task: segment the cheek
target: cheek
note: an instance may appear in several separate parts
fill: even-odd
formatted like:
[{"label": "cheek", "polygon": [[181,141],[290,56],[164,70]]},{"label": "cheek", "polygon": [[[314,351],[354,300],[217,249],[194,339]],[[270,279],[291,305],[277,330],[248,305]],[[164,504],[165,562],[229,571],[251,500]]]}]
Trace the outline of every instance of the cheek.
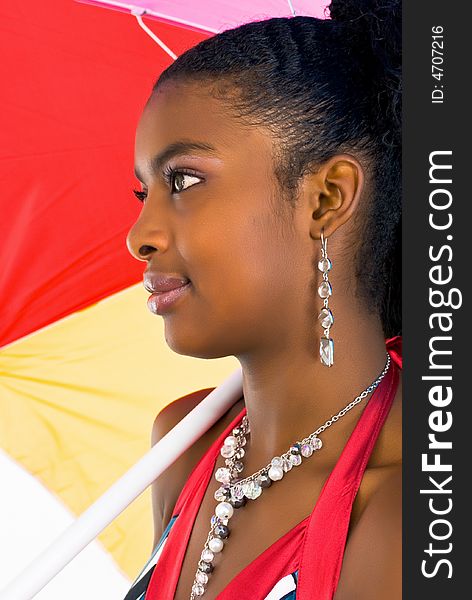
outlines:
[{"label": "cheek", "polygon": [[185,250],[187,255],[185,259],[189,269],[188,275],[192,280],[201,299],[212,311],[214,316],[220,314],[223,318],[228,312],[241,311],[254,316],[271,309],[281,298],[286,296],[289,287],[293,286],[293,273],[296,248],[288,233],[282,232],[279,224],[274,222],[274,214],[250,214],[243,220],[239,210],[238,214],[226,214],[224,219],[214,221],[211,228],[201,227],[192,234],[192,243],[187,239]]},{"label": "cheek", "polygon": [[[284,337],[285,328],[292,322],[303,301],[306,290],[296,288],[296,282],[304,281],[299,271],[303,262],[293,234],[281,230],[279,223],[275,223],[273,214],[251,215],[242,220],[240,211],[232,215],[226,213],[224,219],[199,219],[199,224],[184,229],[177,247],[194,287],[186,303],[182,303],[182,308],[166,318],[166,341],[175,352],[203,358],[212,358],[242,353],[266,340],[278,344]],[[292,302],[295,297],[301,302]]]}]

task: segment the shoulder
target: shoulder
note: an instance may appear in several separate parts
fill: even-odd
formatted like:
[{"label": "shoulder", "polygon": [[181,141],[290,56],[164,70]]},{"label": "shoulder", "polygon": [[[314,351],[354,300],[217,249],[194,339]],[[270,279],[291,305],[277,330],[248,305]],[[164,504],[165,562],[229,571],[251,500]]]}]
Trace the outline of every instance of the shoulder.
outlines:
[{"label": "shoulder", "polygon": [[[188,477],[194,465],[191,459],[192,450],[197,443],[185,452],[165,471],[152,483],[152,504],[154,527],[154,547],[159,540],[172,512],[180,492],[178,485]],[[172,401],[159,412],[153,422],[151,436],[151,447],[158,442],[170,431],[215,388],[204,388],[188,394]]]},{"label": "shoulder", "polygon": [[159,411],[153,423],[151,437],[151,444],[153,445],[159,441],[165,435],[209,394],[215,388],[205,388],[187,394],[172,401]]},{"label": "shoulder", "polygon": [[344,556],[339,584],[335,596],[335,600],[352,600],[360,598],[364,600],[376,600],[380,597],[384,600],[400,600],[402,596],[402,473],[401,462],[382,468],[386,471],[381,480],[382,482],[372,494],[354,528],[349,534]]},{"label": "shoulder", "polygon": [[[152,483],[152,503],[154,527],[154,548],[171,517],[180,492],[193,469],[213,442],[245,406],[242,398],[237,402],[204,434],[165,471]],[[158,413],[153,423],[151,437],[152,447],[172,429],[215,388],[211,387],[198,390],[173,400]]]}]

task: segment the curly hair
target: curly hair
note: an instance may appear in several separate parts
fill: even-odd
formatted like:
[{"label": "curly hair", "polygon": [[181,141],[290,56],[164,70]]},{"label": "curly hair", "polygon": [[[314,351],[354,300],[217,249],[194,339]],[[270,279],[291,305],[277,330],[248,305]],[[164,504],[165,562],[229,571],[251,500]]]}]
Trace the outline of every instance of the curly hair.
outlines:
[{"label": "curly hair", "polygon": [[211,96],[226,102],[234,115],[245,125],[266,127],[278,142],[274,165],[274,175],[284,198],[294,205],[300,179],[304,173],[316,171],[317,167],[334,155],[346,152],[358,157],[366,172],[365,200],[357,220],[354,264],[356,277],[356,292],[369,312],[376,313],[381,321],[385,337],[401,334],[401,0],[333,0],[329,6],[330,18],[322,19],[306,16],[275,18],[248,23],[222,32],[204,40],[181,55],[161,74],[152,89],[153,94],[166,82],[202,82]]}]

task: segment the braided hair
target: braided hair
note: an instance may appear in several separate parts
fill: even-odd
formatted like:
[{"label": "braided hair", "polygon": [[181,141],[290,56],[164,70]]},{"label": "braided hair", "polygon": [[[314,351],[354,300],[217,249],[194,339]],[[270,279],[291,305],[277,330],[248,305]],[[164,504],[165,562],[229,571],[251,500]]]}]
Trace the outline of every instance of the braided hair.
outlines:
[{"label": "braided hair", "polygon": [[365,200],[357,218],[355,253],[356,292],[369,312],[375,312],[381,320],[385,337],[401,334],[401,0],[331,0],[329,19],[300,16],[251,22],[222,32],[204,40],[181,55],[161,74],[153,87],[153,94],[166,82],[201,82],[212,96],[226,102],[232,113],[245,125],[266,127],[278,141],[273,173],[283,197],[293,205],[301,176],[312,171],[335,154],[348,152],[358,157],[366,172]]}]

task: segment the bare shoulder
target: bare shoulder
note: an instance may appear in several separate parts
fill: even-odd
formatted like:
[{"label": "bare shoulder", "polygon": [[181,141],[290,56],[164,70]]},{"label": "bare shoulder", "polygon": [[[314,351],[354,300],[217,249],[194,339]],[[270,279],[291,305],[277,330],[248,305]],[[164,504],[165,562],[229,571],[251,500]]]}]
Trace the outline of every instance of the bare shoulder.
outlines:
[{"label": "bare shoulder", "polygon": [[[171,516],[181,490],[193,469],[213,441],[242,408],[239,402],[232,407],[198,440],[185,452],[165,471],[152,483],[152,504],[154,528],[154,539],[153,548],[157,544]],[[158,413],[153,423],[151,437],[151,445],[153,446],[160,440],[205,398],[214,388],[204,388],[173,400]]]},{"label": "bare shoulder", "polygon": [[401,462],[384,468],[388,471],[381,484],[372,495],[354,528],[349,535],[345,551],[339,583],[334,600],[378,600],[401,600],[402,594],[402,473]]},{"label": "bare shoulder", "polygon": [[[167,523],[170,518],[172,510],[178,498],[177,487],[176,483],[184,480],[190,473],[191,469],[189,457],[191,448],[185,452],[165,471],[152,483],[152,504],[154,528],[154,540],[153,547],[158,542]],[[205,388],[173,400],[158,413],[153,423],[151,437],[151,447],[159,441],[211,392],[213,388]]]}]

